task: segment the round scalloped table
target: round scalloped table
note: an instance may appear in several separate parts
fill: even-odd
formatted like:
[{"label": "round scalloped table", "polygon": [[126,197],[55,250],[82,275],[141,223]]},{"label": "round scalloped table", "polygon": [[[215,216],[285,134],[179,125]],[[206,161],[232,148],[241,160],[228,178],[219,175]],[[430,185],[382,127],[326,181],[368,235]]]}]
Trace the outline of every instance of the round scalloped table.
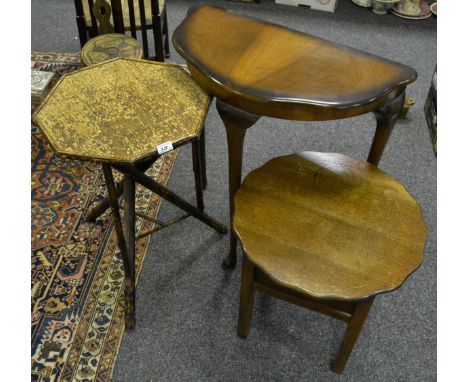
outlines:
[{"label": "round scalloped table", "polygon": [[394,178],[367,162],[334,153],[303,152],[303,153],[274,158],[247,175],[235,198],[234,228],[244,251],[242,266],[238,335],[246,339],[249,330],[255,290],[322,313],[347,323],[347,328],[331,368],[334,372],[342,373],[376,295],[392,291],[400,286],[422,263],[427,235],[427,231],[419,205],[402,185]]}]

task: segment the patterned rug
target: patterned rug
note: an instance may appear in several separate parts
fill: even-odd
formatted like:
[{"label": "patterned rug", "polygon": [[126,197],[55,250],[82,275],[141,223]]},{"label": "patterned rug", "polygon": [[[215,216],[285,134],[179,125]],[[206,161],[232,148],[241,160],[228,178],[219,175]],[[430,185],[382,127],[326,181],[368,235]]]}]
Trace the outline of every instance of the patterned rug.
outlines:
[{"label": "patterned rug", "polygon": [[[32,125],[31,136],[31,232],[32,236],[31,279],[31,380],[35,382],[72,381],[110,381],[114,364],[124,329],[123,311],[124,305],[123,277],[124,273],[122,261],[117,257],[118,247],[109,211],[94,223],[83,222],[86,212],[105,195],[105,188],[103,176],[99,165],[76,160],[67,160],[56,157],[38,128]],[[54,82],[63,74],[81,68],[79,54],[47,53],[32,53],[31,69],[57,72]],[[162,200],[154,194],[138,186],[136,194],[137,211],[156,218]],[[166,184],[178,151],[173,151],[158,160],[147,173],[159,182]],[[136,267],[138,275],[149,244],[149,235],[137,242],[136,251]],[[154,227],[154,223],[137,218],[136,235]],[[32,103],[32,112],[39,105]]]}]

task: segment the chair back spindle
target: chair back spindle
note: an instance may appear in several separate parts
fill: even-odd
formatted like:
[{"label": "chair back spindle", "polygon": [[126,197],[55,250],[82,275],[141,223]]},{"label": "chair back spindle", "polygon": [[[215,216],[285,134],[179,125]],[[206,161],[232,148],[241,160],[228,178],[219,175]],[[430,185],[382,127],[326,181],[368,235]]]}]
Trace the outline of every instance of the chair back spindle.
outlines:
[{"label": "chair back spindle", "polygon": [[92,8],[93,12],[92,13],[95,18],[97,22],[97,28],[99,34],[112,33],[114,32],[114,27],[110,21],[112,14],[112,10],[110,4],[105,0],[96,0]]},{"label": "chair back spindle", "polygon": [[125,34],[125,28],[124,24],[122,7],[121,0],[110,0],[111,2],[113,19],[114,23],[114,29],[115,33],[120,33]]},{"label": "chair back spindle", "polygon": [[98,30],[97,23],[96,19],[93,14],[94,0],[87,0],[88,4],[87,4],[90,16],[91,22],[91,27],[92,29],[91,36],[94,37],[98,35]]},{"label": "chair back spindle", "polygon": [[[120,33],[124,34],[129,31],[132,37],[139,40],[142,44],[144,57],[164,61],[164,56],[169,54],[169,42],[167,34],[167,17],[165,5],[165,0],[75,0],[75,5],[77,16],[77,23],[81,46],[83,47],[90,38],[95,37],[100,34],[113,33]],[[153,33],[154,41],[154,57],[152,49],[149,46],[150,40],[148,33]]]},{"label": "chair back spindle", "polygon": [[134,2],[133,0],[128,0],[129,17],[130,25],[131,36],[134,38],[137,38],[136,29],[135,15]]},{"label": "chair back spindle", "polygon": [[141,29],[143,44],[144,55],[147,56],[149,55],[148,41],[147,32],[146,18],[145,9],[145,1],[143,0],[138,0],[140,11],[140,17]]}]

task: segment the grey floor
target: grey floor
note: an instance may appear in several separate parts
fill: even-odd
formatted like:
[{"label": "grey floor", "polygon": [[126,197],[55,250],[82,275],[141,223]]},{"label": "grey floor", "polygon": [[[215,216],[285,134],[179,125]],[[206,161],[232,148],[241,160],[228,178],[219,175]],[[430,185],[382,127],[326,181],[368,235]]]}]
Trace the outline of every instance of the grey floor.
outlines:
[{"label": "grey floor", "polygon": [[[232,271],[223,270],[220,263],[228,247],[228,237],[219,235],[194,219],[189,219],[153,236],[137,290],[137,329],[124,335],[112,381],[436,381],[436,162],[423,112],[424,103],[436,63],[436,17],[419,21],[403,20],[392,15],[378,16],[345,0],[340,0],[335,14],[281,5],[265,0],[259,5],[225,1],[207,1],[239,12],[275,22],[407,64],[417,69],[420,77],[407,91],[417,101],[407,120],[398,123],[388,144],[380,167],[401,180],[422,206],[429,234],[423,266],[398,290],[377,298],[343,376],[332,374],[328,368],[344,330],[342,322],[257,294],[250,336],[246,341],[236,337],[240,274],[240,266]],[[340,152],[358,158],[366,158],[376,122],[371,114],[347,120],[315,123],[293,122],[264,118],[246,133],[244,172],[248,172],[275,156],[305,150]],[[32,51],[79,52],[73,0],[32,0]],[[213,107],[207,118],[207,154],[208,188],[205,195],[207,210],[224,222],[228,223],[226,133]],[[182,148],[168,186],[186,198],[194,200],[190,149]],[[189,5],[201,1],[168,0],[168,15],[171,33],[184,17]],[[169,218],[179,213],[165,202],[160,217]],[[173,49],[171,60],[183,62]]]}]

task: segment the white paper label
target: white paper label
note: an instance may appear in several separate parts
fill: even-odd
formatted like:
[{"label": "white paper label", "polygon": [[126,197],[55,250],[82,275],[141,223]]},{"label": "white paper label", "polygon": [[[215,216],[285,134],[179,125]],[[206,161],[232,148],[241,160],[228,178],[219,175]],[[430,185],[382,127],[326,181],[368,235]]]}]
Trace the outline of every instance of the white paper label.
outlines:
[{"label": "white paper label", "polygon": [[163,143],[157,146],[157,150],[158,154],[162,154],[170,151],[173,150],[173,145],[171,141],[170,141]]}]

